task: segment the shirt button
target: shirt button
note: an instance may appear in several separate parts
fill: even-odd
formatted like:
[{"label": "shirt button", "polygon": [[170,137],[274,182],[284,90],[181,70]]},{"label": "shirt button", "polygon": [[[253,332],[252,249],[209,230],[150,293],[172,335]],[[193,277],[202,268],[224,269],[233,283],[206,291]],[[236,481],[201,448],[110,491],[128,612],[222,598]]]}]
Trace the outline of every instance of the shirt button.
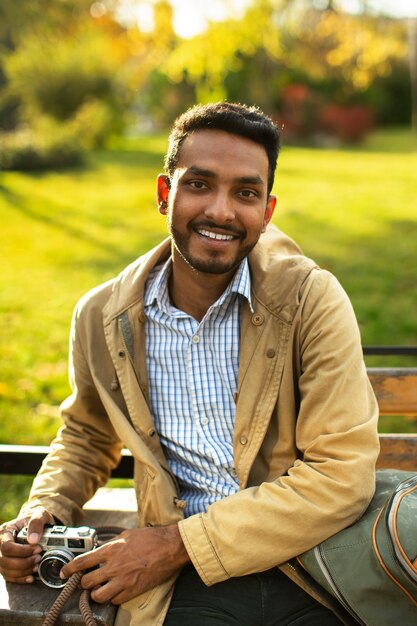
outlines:
[{"label": "shirt button", "polygon": [[199,343],[200,339],[201,338],[197,335],[194,335],[192,338],[192,342],[195,344]]},{"label": "shirt button", "polygon": [[206,425],[209,423],[209,419],[207,417],[203,417],[201,420],[201,424]]},{"label": "shirt button", "polygon": [[230,471],[230,475],[233,477],[237,477],[237,472],[235,468],[231,468]]}]

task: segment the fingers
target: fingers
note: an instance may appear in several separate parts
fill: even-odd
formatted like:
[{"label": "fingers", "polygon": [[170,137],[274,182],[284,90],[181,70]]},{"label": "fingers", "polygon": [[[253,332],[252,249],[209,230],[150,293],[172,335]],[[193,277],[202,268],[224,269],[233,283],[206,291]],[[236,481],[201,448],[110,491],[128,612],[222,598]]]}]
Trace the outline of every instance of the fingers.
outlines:
[{"label": "fingers", "polygon": [[39,554],[42,550],[41,546],[37,545],[33,546],[26,544],[16,543],[14,536],[11,532],[7,532],[3,534],[1,545],[1,556],[7,558],[14,557],[18,557],[23,558],[31,556],[35,554]]},{"label": "fingers", "polygon": [[5,542],[14,541],[17,534],[24,526],[26,520],[22,522],[21,526],[19,523],[19,520],[14,520],[3,524],[0,528],[0,547],[2,547]]},{"label": "fingers", "polygon": [[[27,516],[13,520],[4,524],[0,528],[0,572],[8,582],[29,583],[34,581],[34,575],[41,557],[42,548],[39,544],[45,523],[53,523],[53,517],[43,508],[40,507],[33,512],[31,516]],[[29,543],[16,543],[16,536],[25,526],[28,526],[28,535]]]},{"label": "fingers", "polygon": [[18,531],[19,524],[10,523],[3,526],[1,533],[0,573],[4,576],[5,579],[11,582],[33,582],[33,573],[36,566],[40,559],[39,555],[41,551],[40,545],[35,547],[25,544],[19,544],[15,542],[15,535]]},{"label": "fingers", "polygon": [[117,583],[116,581],[112,580],[106,584],[95,589],[91,593],[91,599],[95,602],[100,603],[104,603],[111,602],[116,605],[120,604],[126,600],[131,598],[128,593],[124,592]]},{"label": "fingers", "polygon": [[[84,574],[81,579],[80,584],[83,589],[93,590],[91,596],[94,601],[100,603],[104,603],[112,601],[113,596],[121,592],[124,589],[118,584],[116,580],[111,580],[108,572],[108,568],[104,565]],[[75,573],[98,565],[98,562],[92,563],[89,557],[90,553],[77,557],[63,568],[60,573],[60,577],[66,579]]]},{"label": "fingers", "polygon": [[25,583],[30,583],[34,581],[34,574],[41,557],[38,554],[27,558],[3,558],[0,568],[0,572],[8,582]]},{"label": "fingers", "polygon": [[132,582],[136,580],[133,572],[130,572],[126,581],[119,575],[120,567],[109,563],[108,559],[111,555],[111,544],[114,542],[110,542],[95,550],[78,556],[62,568],[60,575],[64,579],[68,578],[76,572],[84,570],[94,569],[84,574],[80,583],[82,588],[92,590],[91,596],[94,601],[100,603],[105,603],[110,601],[116,604],[114,597],[119,597],[122,592],[129,599],[139,592],[130,589]]},{"label": "fingers", "polygon": [[29,583],[34,581],[33,575],[41,558],[40,555],[41,550],[40,546],[33,547],[28,545],[23,545],[14,543],[13,538],[9,539],[6,536],[2,543],[0,563],[0,572],[8,582]]},{"label": "fingers", "polygon": [[106,547],[104,546],[77,556],[73,560],[66,564],[65,564],[60,573],[60,576],[62,579],[66,579],[76,572],[92,568],[98,566],[104,559],[103,550]]},{"label": "fingers", "polygon": [[176,528],[166,527],[159,529],[135,529],[121,533],[117,538],[88,553],[78,556],[62,569],[62,576],[68,577],[75,572],[99,565],[100,567],[83,575],[81,581],[81,587],[92,590],[92,598],[97,602],[105,602],[110,601],[115,604],[119,604],[153,588],[173,575],[185,562],[183,551],[188,556]]},{"label": "fingers", "polygon": [[29,521],[28,526],[27,540],[29,544],[34,545],[38,544],[41,538],[44,528],[46,524],[53,524],[54,520],[51,514],[43,508],[39,508],[34,511]]},{"label": "fingers", "polygon": [[81,580],[81,586],[82,588],[91,590],[91,597],[95,602],[100,603],[112,602],[114,604],[120,604],[139,594],[142,590],[137,577],[133,576],[133,581],[130,575],[126,580],[123,576],[115,575],[114,577],[109,575],[106,565],[84,575]]}]

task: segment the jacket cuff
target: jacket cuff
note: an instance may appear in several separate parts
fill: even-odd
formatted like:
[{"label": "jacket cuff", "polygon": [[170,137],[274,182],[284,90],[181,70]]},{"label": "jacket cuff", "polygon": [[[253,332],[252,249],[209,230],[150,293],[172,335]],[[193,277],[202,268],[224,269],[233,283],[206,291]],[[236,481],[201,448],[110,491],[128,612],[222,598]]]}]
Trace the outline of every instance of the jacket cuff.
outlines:
[{"label": "jacket cuff", "polygon": [[180,533],[184,544],[190,558],[196,570],[203,581],[208,586],[221,582],[231,577],[223,566],[214,546],[211,542],[206,528],[204,523],[204,519],[202,513],[197,515],[193,515],[183,520],[178,523]]}]

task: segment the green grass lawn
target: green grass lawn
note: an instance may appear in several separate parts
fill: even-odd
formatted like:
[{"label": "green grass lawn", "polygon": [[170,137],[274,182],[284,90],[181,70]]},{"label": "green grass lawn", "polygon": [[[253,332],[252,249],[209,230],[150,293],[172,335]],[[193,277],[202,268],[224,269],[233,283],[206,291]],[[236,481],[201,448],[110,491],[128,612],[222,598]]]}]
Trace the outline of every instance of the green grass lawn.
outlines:
[{"label": "green grass lawn", "polygon": [[[69,391],[66,378],[67,340],[72,310],[79,297],[88,289],[118,273],[123,267],[166,235],[165,221],[156,210],[155,177],[162,168],[166,137],[149,137],[115,142],[110,150],[91,154],[85,168],[40,174],[2,173],[0,180],[0,232],[3,270],[0,275],[0,443],[44,444],[49,442],[59,423],[57,407]],[[416,188],[417,154],[409,132],[386,132],[374,135],[362,148],[336,150],[284,147],[279,160],[275,191],[279,198],[274,222],[299,242],[305,253],[336,274],[350,296],[357,314],[364,344],[417,344],[417,292],[416,269],[417,215]],[[0,519],[14,514],[16,499],[22,499],[28,481],[6,481],[0,478],[0,491],[8,508],[0,504]],[[381,425],[381,429],[415,430],[417,424],[392,421]],[[399,363],[399,358],[376,361],[374,356],[372,365]]]}]

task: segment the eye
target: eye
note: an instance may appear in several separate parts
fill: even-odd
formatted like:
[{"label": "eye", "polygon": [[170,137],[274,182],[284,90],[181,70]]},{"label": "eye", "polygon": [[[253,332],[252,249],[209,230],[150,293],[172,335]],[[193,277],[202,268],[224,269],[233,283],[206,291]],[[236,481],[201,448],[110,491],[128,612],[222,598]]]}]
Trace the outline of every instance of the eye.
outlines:
[{"label": "eye", "polygon": [[189,186],[193,189],[205,189],[207,186],[203,181],[199,180],[191,180],[186,183]]},{"label": "eye", "polygon": [[243,189],[238,192],[238,193],[240,196],[246,199],[250,199],[255,198],[259,195],[254,190],[248,189]]}]

